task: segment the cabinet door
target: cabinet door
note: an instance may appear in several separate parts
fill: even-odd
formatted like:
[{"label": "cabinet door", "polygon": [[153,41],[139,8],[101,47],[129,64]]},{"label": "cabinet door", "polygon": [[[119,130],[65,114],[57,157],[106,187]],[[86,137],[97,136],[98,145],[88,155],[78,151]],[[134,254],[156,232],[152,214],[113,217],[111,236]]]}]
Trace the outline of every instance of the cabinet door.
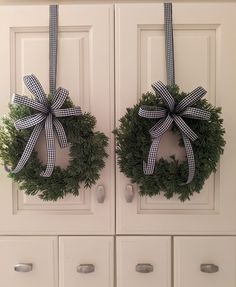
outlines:
[{"label": "cabinet door", "polygon": [[197,286],[205,287],[220,287],[224,286],[231,287],[235,287],[236,283],[236,237],[176,237],[174,240],[174,287],[199,287]]},{"label": "cabinet door", "polygon": [[[173,11],[176,75],[176,82],[182,90],[188,92],[200,85],[206,88],[208,100],[213,104],[222,106],[227,145],[218,167],[218,171],[207,180],[201,193],[193,196],[190,201],[182,203],[176,198],[168,200],[162,195],[151,198],[138,196],[138,187],[130,184],[130,180],[117,170],[117,232],[121,234],[131,233],[136,234],[218,234],[222,232],[226,234],[236,234],[236,211],[235,207],[236,197],[235,189],[236,181],[233,159],[236,158],[236,131],[235,127],[236,115],[234,109],[236,101],[235,96],[236,39],[234,30],[236,25],[236,3],[173,3]],[[165,55],[165,47],[163,26],[164,20],[164,12],[163,3],[158,4],[120,4],[116,6],[116,104],[117,126],[119,125],[119,118],[125,114],[127,107],[132,107],[145,91],[151,91],[151,84],[159,79],[166,84]],[[160,156],[169,156],[174,153],[178,153],[177,140],[173,142],[164,137],[159,151]],[[126,202],[125,195],[126,189],[129,195],[133,192],[134,198],[132,202]]]},{"label": "cabinet door", "polygon": [[128,287],[132,286],[143,287],[147,286],[150,287],[171,287],[171,237],[151,237],[137,236],[131,237],[125,236],[117,238],[117,287]]},{"label": "cabinet door", "polygon": [[[64,199],[54,203],[44,202],[33,196],[25,196],[7,176],[5,171],[1,167],[0,176],[1,188],[0,199],[0,233],[59,234],[88,234],[92,233],[105,234],[113,233],[114,223],[114,183],[113,142],[111,134],[114,119],[113,73],[114,62],[113,57],[113,5],[59,5],[59,34],[57,86],[62,86],[70,91],[70,96],[74,103],[81,106],[83,112],[91,112],[97,119],[96,129],[102,131],[110,138],[107,150],[109,157],[98,181],[89,191],[81,188],[79,197],[68,196]],[[1,65],[0,70],[1,96],[0,117],[8,112],[8,103],[13,92],[30,95],[23,83],[22,79],[25,74],[35,73],[47,92],[49,87],[48,40],[49,6],[45,5],[39,6],[33,5],[31,6],[0,6],[0,32],[1,38],[0,59]],[[61,150],[57,146],[57,165],[64,166],[68,159],[68,150]],[[104,203],[97,203],[96,194],[101,185],[105,190],[106,195]],[[40,159],[45,160],[44,139],[40,138],[38,148]]]},{"label": "cabinet door", "polygon": [[0,285],[6,287],[58,287],[58,254],[57,237],[30,237],[0,236]]},{"label": "cabinet door", "polygon": [[113,259],[113,237],[90,237],[87,236],[83,237],[61,237],[59,241],[59,270],[60,274],[59,287],[76,287],[78,286],[91,287],[99,286],[108,287],[113,287],[113,272],[114,266]]}]

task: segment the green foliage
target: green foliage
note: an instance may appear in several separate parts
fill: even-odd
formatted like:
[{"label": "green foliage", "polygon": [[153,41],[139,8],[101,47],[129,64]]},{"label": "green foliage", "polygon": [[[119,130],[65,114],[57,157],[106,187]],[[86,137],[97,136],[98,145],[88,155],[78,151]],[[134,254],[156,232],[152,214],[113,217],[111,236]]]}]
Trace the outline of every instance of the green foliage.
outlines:
[{"label": "green foliage", "polygon": [[[198,136],[198,138],[192,145],[195,157],[196,169],[193,181],[187,185],[180,185],[186,181],[188,174],[188,165],[187,161],[178,161],[173,154],[168,160],[162,158],[157,161],[153,175],[144,175],[143,170],[143,161],[147,159],[151,143],[151,138],[148,130],[155,124],[157,120],[141,118],[138,114],[139,108],[143,105],[154,106],[165,106],[160,97],[148,92],[142,96],[141,100],[132,108],[128,108],[126,113],[120,120],[120,127],[115,130],[117,145],[116,152],[118,156],[118,163],[121,171],[134,183],[138,183],[140,195],[154,196],[163,192],[165,197],[169,199],[176,193],[181,201],[187,200],[195,192],[199,193],[203,186],[205,181],[211,173],[216,171],[217,164],[225,146],[223,121],[220,117],[222,109],[214,107],[204,99],[199,101],[193,106],[207,110],[211,113],[211,117],[209,121],[189,119],[185,118],[185,121]],[[178,86],[167,87],[178,104],[187,94],[179,92]],[[172,132],[179,133],[178,129],[173,124]],[[179,145],[184,146],[182,138],[180,137]]]},{"label": "green foliage", "polygon": [[[84,113],[83,115],[78,117],[74,116],[73,117],[59,118],[65,130],[70,147],[70,159],[67,169],[63,169],[57,166],[55,168],[52,175],[48,178],[40,177],[40,172],[46,168],[40,161],[37,156],[37,152],[33,151],[30,158],[25,166],[19,173],[15,174],[9,172],[9,176],[18,183],[20,188],[28,195],[37,195],[42,199],[48,201],[55,201],[60,198],[63,198],[66,194],[70,193],[76,196],[79,195],[79,190],[82,183],[85,188],[91,187],[96,182],[99,177],[99,171],[103,168],[105,164],[104,160],[107,155],[105,149],[108,143],[108,138],[102,133],[93,131],[96,124],[96,119],[88,113]],[[0,128],[0,157],[6,166],[15,167],[19,160],[30,136],[33,128],[19,131],[15,129],[14,124],[16,120],[35,113],[35,111],[28,107],[17,105],[9,105],[10,110],[9,115],[2,118]],[[68,99],[64,104],[62,108],[73,107],[72,102]]]}]

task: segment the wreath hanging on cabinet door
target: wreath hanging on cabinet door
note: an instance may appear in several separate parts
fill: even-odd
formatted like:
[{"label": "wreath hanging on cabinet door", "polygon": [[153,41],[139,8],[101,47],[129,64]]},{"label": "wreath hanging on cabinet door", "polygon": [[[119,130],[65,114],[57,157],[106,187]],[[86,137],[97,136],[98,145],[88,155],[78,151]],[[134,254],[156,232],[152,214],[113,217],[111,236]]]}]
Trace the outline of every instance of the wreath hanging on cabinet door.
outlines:
[{"label": "wreath hanging on cabinet door", "polygon": [[[82,113],[80,107],[76,107],[68,97],[69,93],[66,89],[60,88],[56,89],[57,38],[57,5],[50,5],[50,21],[49,34],[50,70],[49,74],[50,86],[50,94],[47,96],[37,78],[33,75],[24,76],[24,83],[33,95],[33,99],[24,96],[14,95],[12,102],[9,106],[10,111],[8,116],[3,116],[0,128],[0,157],[9,173],[10,177],[19,184],[19,188],[29,195],[38,195],[41,199],[54,201],[70,193],[76,196],[79,195],[79,190],[82,183],[85,188],[91,187],[99,177],[99,172],[104,166],[107,155],[105,149],[108,143],[108,139],[103,133],[93,131],[96,124],[96,118],[88,113]],[[58,166],[55,167],[55,160],[56,154],[54,137],[56,135],[61,148],[70,147],[68,168],[64,169]],[[45,129],[45,135],[47,151],[47,166],[44,166],[40,161],[34,148],[41,131]],[[13,170],[8,168],[13,166]]]},{"label": "wreath hanging on cabinet door", "polygon": [[[143,95],[138,104],[131,108],[128,108],[126,113],[120,120],[120,127],[114,131],[116,137],[117,145],[116,152],[118,156],[118,162],[120,169],[131,181],[139,186],[139,191],[140,195],[154,196],[163,192],[165,197],[169,199],[176,194],[181,201],[189,199],[196,191],[198,194],[203,187],[205,180],[209,177],[211,173],[216,171],[217,164],[225,146],[223,122],[221,118],[221,108],[215,107],[202,98],[207,92],[200,86],[188,94],[179,91],[179,87],[175,84],[172,16],[172,7],[171,3],[164,3],[165,12],[166,59],[168,84],[166,85],[159,81],[152,85],[155,94],[149,92]],[[161,139],[167,130],[171,130],[172,133],[179,134],[179,146],[184,147],[186,152],[186,161],[181,161],[177,160],[175,155],[170,156],[169,160],[161,158],[157,161],[158,150]]]}]

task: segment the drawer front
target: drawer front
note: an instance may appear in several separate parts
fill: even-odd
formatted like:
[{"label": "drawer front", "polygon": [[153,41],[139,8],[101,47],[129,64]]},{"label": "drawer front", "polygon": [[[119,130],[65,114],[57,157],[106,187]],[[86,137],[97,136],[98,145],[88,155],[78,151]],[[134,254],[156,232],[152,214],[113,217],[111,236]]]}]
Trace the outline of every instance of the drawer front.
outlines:
[{"label": "drawer front", "polygon": [[117,238],[117,287],[129,287],[133,286],[138,287],[155,287],[159,286],[164,287],[171,287],[171,241],[170,237],[149,237],[139,236],[137,237],[125,236]]},{"label": "drawer front", "polygon": [[0,286],[9,287],[54,287],[58,286],[57,277],[58,258],[57,257],[57,237],[26,237],[2,236],[0,239]]},{"label": "drawer front", "polygon": [[178,237],[174,239],[174,275],[175,287],[224,287],[222,286],[232,287],[236,286],[236,237]]},{"label": "drawer front", "polygon": [[70,236],[72,237],[61,237],[59,240],[59,268],[60,272],[59,287],[76,287],[80,286],[87,287],[93,287],[97,286],[108,287],[112,287],[114,283],[113,280],[114,266],[113,259],[114,261],[113,250],[113,237],[76,237]]}]

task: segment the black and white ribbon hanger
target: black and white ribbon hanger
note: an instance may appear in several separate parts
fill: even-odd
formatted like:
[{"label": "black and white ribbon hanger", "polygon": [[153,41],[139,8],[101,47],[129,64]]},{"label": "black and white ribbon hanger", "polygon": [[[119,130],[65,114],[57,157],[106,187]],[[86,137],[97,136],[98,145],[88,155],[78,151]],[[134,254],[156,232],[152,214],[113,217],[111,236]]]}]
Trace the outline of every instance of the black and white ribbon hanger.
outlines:
[{"label": "black and white ribbon hanger", "polygon": [[47,97],[45,92],[41,84],[35,75],[30,75],[24,76],[24,82],[26,86],[36,99],[32,100],[27,97],[18,95],[14,95],[13,99],[13,103],[30,107],[38,112],[34,114],[15,121],[15,127],[19,130],[34,127],[26,146],[18,163],[12,173],[17,173],[21,171],[29,159],[32,153],[39,136],[43,129],[45,130],[45,135],[47,151],[47,163],[46,170],[41,172],[41,176],[46,177],[50,177],[54,169],[56,156],[54,133],[55,131],[61,148],[65,148],[70,144],[68,144],[65,131],[61,123],[58,118],[62,117],[79,116],[82,114],[80,107],[62,108],[65,101],[69,94],[69,91],[60,87],[56,90],[57,59],[58,27],[58,5],[50,5],[49,10],[49,82],[51,99]]},{"label": "black and white ribbon hanger", "polygon": [[[210,120],[210,112],[191,106],[201,99],[207,92],[201,87],[196,88],[177,104],[166,86],[162,82],[158,81],[152,85],[153,88],[157,96],[161,98],[165,105],[164,107],[141,106],[139,110],[139,116],[150,119],[158,119],[157,123],[149,130],[150,135],[152,139],[152,143],[149,152],[148,161],[143,163],[143,170],[145,175],[152,175],[154,172],[156,162],[156,158],[158,151],[160,142],[163,135],[174,123],[177,126],[183,139],[187,157],[189,171],[187,180],[184,184],[188,184],[193,180],[195,173],[195,159],[191,141],[195,141],[198,137],[196,133],[190,128],[184,120],[184,118],[190,118],[198,120]],[[172,3],[164,3],[164,21],[165,43],[166,64],[167,80],[167,86],[175,86],[175,81],[174,50],[173,31],[172,8]]]}]

